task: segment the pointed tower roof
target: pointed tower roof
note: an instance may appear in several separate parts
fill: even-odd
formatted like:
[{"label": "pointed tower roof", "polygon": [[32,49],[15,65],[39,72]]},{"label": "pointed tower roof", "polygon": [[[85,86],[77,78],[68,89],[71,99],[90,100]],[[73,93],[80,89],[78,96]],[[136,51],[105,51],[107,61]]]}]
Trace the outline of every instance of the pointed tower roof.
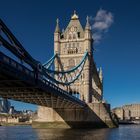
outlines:
[{"label": "pointed tower roof", "polygon": [[57,17],[56,21],[56,25],[55,32],[60,32],[59,23],[59,19]]},{"label": "pointed tower roof", "polygon": [[74,13],[71,18],[73,20],[80,18],[77,16],[79,15],[77,15],[75,10],[74,9]]},{"label": "pointed tower roof", "polygon": [[87,16],[86,20],[86,24],[85,29],[90,30],[91,30],[91,27],[89,21],[89,16]]},{"label": "pointed tower roof", "polygon": [[103,74],[101,66],[99,69],[99,77],[102,83],[103,78]]},{"label": "pointed tower roof", "polygon": [[68,34],[66,33],[70,32],[71,27],[74,27],[76,31],[76,32],[80,32],[80,36],[83,37],[84,37],[84,31],[82,26],[79,20],[79,16],[75,13],[77,12],[75,10],[74,13],[71,17],[71,19],[68,25],[65,30],[65,34]]}]

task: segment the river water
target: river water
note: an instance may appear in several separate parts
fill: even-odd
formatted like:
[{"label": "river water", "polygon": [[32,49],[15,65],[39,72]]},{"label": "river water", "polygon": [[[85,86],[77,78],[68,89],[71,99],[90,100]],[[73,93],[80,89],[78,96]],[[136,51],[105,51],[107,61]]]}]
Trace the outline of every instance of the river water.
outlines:
[{"label": "river water", "polygon": [[108,129],[89,129],[91,130],[83,129],[34,129],[30,126],[0,126],[0,140],[140,140],[140,125],[122,125],[118,128]]}]

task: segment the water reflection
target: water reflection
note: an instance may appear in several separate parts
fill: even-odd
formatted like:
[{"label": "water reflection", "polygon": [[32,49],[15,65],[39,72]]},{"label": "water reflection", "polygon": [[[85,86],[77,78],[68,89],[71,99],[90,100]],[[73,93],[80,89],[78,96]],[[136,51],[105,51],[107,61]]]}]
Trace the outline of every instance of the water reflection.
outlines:
[{"label": "water reflection", "polygon": [[0,140],[38,140],[37,137],[38,137],[36,131],[29,126],[0,126]]},{"label": "water reflection", "polygon": [[36,129],[37,135],[38,133],[38,138],[41,139],[45,139],[46,137],[46,140],[107,140],[109,135],[108,135],[110,131],[110,129],[99,129],[95,130],[91,129],[93,130],[77,129]]},{"label": "water reflection", "polygon": [[118,128],[110,129],[89,129],[91,130],[83,129],[34,129],[30,126],[0,126],[0,140],[140,140],[140,125],[123,125]]}]

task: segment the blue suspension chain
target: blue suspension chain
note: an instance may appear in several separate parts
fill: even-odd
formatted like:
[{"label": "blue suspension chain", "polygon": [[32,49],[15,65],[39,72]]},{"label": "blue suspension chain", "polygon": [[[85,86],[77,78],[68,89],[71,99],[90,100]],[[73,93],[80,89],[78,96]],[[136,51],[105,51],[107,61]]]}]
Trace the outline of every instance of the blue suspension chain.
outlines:
[{"label": "blue suspension chain", "polygon": [[[67,85],[71,85],[70,84],[75,82],[79,77],[80,76],[82,71],[83,71],[83,69],[86,59],[88,55],[87,51],[84,55],[84,57],[83,57],[81,62],[76,66],[69,70],[65,71],[62,72],[58,71],[49,70],[48,68],[44,70],[46,71],[42,72],[46,75],[44,76],[47,76],[47,79],[57,84]],[[61,75],[61,81],[55,79],[54,76],[52,77],[51,75]],[[71,73],[77,72],[75,71],[78,71],[78,75],[77,76],[76,73],[74,78],[72,78]],[[68,81],[68,79],[66,75],[70,75],[71,79],[71,81]],[[54,56],[47,62],[51,62],[50,60],[53,60],[53,62],[55,58],[54,57]],[[64,81],[62,81],[62,80],[63,77],[63,80],[66,80]],[[50,63],[46,63],[48,64]]]},{"label": "blue suspension chain", "polygon": [[86,58],[88,54],[88,52],[85,52],[85,53],[80,63],[76,66],[69,70],[63,71],[56,71],[48,69],[45,70],[49,73],[60,74],[61,73],[62,74],[66,73],[70,73],[77,69],[77,68],[81,66],[81,65],[84,61]]},{"label": "blue suspension chain", "polygon": [[48,70],[52,64],[57,56],[57,54],[54,54],[53,57],[43,64],[43,66],[47,68]]}]

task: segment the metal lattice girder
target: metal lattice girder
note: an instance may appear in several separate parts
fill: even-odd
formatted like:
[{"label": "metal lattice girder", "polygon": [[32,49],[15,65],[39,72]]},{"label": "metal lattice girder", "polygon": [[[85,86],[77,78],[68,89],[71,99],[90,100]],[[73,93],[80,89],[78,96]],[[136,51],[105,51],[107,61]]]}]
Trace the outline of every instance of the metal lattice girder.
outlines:
[{"label": "metal lattice girder", "polygon": [[[29,64],[31,67],[36,68],[37,68],[37,66],[39,62],[34,59],[24,48],[21,44],[12,33],[0,18],[0,22],[1,32],[2,32],[0,35],[0,40],[3,46],[13,53],[15,56]],[[3,34],[2,33],[7,37],[7,39],[3,38],[5,37],[1,35]],[[9,43],[8,41],[9,39]]]},{"label": "metal lattice girder", "polygon": [[[56,108],[60,108],[60,105],[63,100],[65,100],[65,104],[61,105],[61,108],[63,105],[63,107],[67,105],[67,106],[71,107],[71,108],[75,106],[80,107],[84,107],[86,104],[80,100],[70,95],[69,94],[68,92],[58,87],[52,83],[46,80],[39,79],[38,78],[36,82],[35,74],[31,75],[30,72],[25,72],[29,70],[23,66],[22,66],[16,62],[16,65],[12,65],[10,62],[14,61],[13,60],[9,58],[10,60],[8,62],[3,59],[5,56],[4,54],[0,53],[0,77],[4,75],[3,79],[0,79],[0,83],[3,83],[2,85],[0,84],[0,95],[5,98],[13,99],[19,101],[41,105],[46,106],[52,107],[52,105]],[[8,87],[7,88],[7,83],[9,79],[10,86]],[[59,97],[58,104],[57,102],[57,98]],[[20,70],[22,70],[24,69],[24,73]],[[23,67],[19,69],[19,66]],[[19,86],[15,86],[15,82],[17,85]],[[20,83],[19,85],[17,84]]]},{"label": "metal lattice girder", "polygon": [[54,54],[53,57],[43,64],[44,67],[48,69],[49,69],[52,64],[57,56],[57,54]]},{"label": "metal lattice girder", "polygon": [[[66,79],[65,77],[65,81],[60,81],[56,79],[55,80],[55,75],[57,75],[61,73],[63,75],[72,73],[77,70],[78,70],[78,68],[82,66],[83,68],[82,64],[84,64],[86,60],[88,53],[86,52],[81,62],[76,66],[69,70],[65,71],[56,71],[48,69],[50,68],[50,67],[57,55],[54,55],[48,62],[43,65],[41,65],[39,61],[35,60],[24,48],[21,44],[12,33],[0,18],[0,22],[1,30],[5,35],[8,39],[8,40],[3,37],[1,33],[0,36],[0,41],[1,41],[3,46],[13,53],[14,55],[28,64],[36,71],[36,78],[38,78],[38,75],[41,75],[41,77],[45,77],[44,78],[57,84],[68,85],[74,82],[78,79],[80,75],[82,70],[76,75],[75,76],[72,80],[68,81],[67,77]],[[44,67],[47,66],[46,68]]]},{"label": "metal lattice girder", "polygon": [[[35,104],[53,107],[67,106],[72,107],[83,107],[87,105],[82,101],[72,96],[66,91],[63,90],[56,86],[56,82],[58,84],[68,85],[72,83],[76,80],[77,80],[81,73],[83,69],[88,53],[86,52],[82,60],[78,65],[71,69],[67,71],[62,72],[49,70],[51,63],[54,62],[55,56],[46,64],[49,64],[48,69],[47,69],[43,66],[28,53],[8,28],[3,22],[0,18],[1,35],[0,33],[0,41],[5,48],[6,48],[17,57],[25,62],[30,65],[33,69],[33,71],[28,69],[28,68],[20,64],[14,60],[0,52],[0,95],[3,97],[16,100]],[[56,80],[54,75],[60,74],[61,73],[66,76],[67,75],[70,79],[72,73],[75,74],[75,77],[69,81],[66,79],[64,79],[68,81],[63,81],[63,82]],[[7,81],[2,81],[4,80],[10,80],[8,84]],[[57,100],[58,96],[60,98]]]}]

